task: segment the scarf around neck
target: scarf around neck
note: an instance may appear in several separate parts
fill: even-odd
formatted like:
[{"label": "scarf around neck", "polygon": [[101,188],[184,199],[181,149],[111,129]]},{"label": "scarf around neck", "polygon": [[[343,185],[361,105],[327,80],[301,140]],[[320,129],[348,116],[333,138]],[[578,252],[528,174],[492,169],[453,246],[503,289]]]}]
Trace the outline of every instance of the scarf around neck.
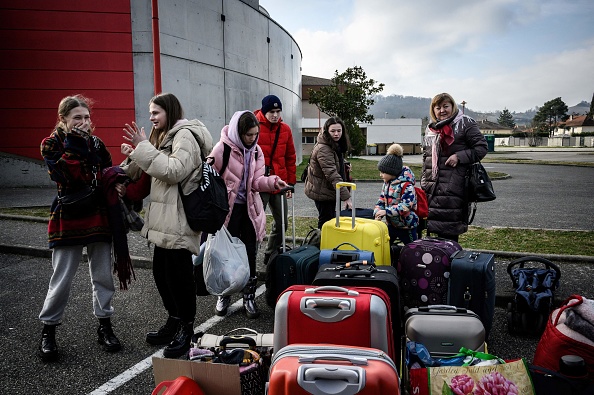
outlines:
[{"label": "scarf around neck", "polygon": [[432,145],[432,178],[436,180],[439,170],[439,158],[442,150],[446,150],[454,141],[454,133],[452,128],[450,125],[454,119],[459,115],[459,109],[447,119],[429,124],[428,127],[435,136]]}]

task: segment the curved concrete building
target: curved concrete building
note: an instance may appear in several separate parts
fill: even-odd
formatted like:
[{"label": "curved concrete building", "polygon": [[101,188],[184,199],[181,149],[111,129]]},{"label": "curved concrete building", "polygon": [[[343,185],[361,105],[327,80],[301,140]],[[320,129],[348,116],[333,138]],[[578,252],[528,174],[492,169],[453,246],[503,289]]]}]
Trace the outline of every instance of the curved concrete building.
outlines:
[{"label": "curved concrete building", "polygon": [[[149,131],[148,100],[158,91],[174,93],[181,101],[187,117],[203,120],[217,142],[222,128],[236,110],[259,109],[264,95],[275,94],[281,98],[283,105],[283,120],[292,127],[299,163],[301,156],[301,51],[294,39],[260,7],[257,0],[137,0],[100,2],[85,0],[74,2],[63,0],[42,3],[32,0],[13,1],[0,0],[0,22],[3,28],[0,44],[0,112],[10,131],[0,144],[3,165],[0,171],[0,186],[52,185],[40,160],[39,142],[51,132],[57,118],[57,106],[61,98],[67,95],[82,93],[96,100],[92,116],[97,134],[107,143],[116,164],[124,158],[119,152],[123,125],[135,120]],[[42,173],[37,177],[37,166]]]}]

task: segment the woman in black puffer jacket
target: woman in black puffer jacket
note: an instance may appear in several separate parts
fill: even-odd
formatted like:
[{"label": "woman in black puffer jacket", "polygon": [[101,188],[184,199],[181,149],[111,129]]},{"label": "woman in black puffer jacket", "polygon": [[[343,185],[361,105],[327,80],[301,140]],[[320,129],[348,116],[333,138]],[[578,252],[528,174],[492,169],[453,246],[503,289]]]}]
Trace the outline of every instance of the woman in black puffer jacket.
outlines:
[{"label": "woman in black puffer jacket", "polygon": [[432,100],[430,108],[430,114],[432,121],[428,126],[425,134],[423,156],[423,169],[421,184],[427,195],[429,205],[428,232],[457,242],[459,235],[466,232],[468,228],[468,222],[469,204],[466,198],[465,187],[465,177],[469,165],[482,159],[487,153],[487,143],[474,120],[460,112],[452,96],[446,93],[442,93],[435,96]]}]

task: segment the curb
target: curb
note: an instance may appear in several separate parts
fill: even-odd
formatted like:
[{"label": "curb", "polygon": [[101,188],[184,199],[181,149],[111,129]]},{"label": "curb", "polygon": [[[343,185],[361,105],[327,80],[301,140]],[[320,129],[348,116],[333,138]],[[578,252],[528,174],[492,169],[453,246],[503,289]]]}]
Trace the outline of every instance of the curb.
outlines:
[{"label": "curb", "polygon": [[[0,253],[32,256],[51,259],[52,253],[52,249],[26,245],[14,245],[0,244]],[[578,256],[547,254],[538,254],[550,260],[584,264],[594,264],[594,257],[590,256]],[[495,300],[496,307],[507,308],[508,303],[512,302],[515,296],[515,292],[499,290],[496,296]],[[500,257],[514,259],[535,254],[514,252],[487,250],[473,250],[484,253],[490,253]],[[131,256],[131,258],[134,268],[152,269],[152,259],[144,257]],[[257,270],[257,276],[259,281],[264,282],[266,278],[266,271]],[[302,242],[303,238],[296,238],[296,242]],[[82,257],[86,257],[85,253]]]}]

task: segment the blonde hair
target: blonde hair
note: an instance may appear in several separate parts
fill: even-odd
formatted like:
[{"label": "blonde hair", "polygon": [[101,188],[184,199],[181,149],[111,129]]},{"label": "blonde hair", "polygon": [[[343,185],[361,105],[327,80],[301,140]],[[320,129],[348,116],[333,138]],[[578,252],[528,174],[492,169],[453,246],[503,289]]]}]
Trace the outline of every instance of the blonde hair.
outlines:
[{"label": "blonde hair", "polygon": [[433,122],[438,122],[437,118],[434,113],[434,107],[441,104],[445,102],[450,102],[453,108],[451,113],[454,114],[458,111],[458,107],[455,101],[451,95],[447,93],[440,93],[435,96],[432,100],[430,106],[430,116]]}]

